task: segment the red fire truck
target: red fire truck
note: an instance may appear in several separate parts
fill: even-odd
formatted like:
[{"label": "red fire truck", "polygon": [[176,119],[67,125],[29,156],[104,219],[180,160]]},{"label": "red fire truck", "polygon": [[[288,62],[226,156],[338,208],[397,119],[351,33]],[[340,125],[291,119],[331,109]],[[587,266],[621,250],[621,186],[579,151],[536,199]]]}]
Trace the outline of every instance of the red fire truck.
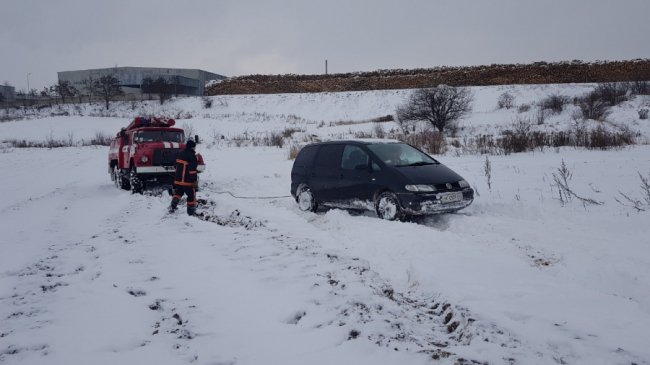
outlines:
[{"label": "red fire truck", "polygon": [[[122,128],[111,143],[108,158],[108,169],[112,179],[117,187],[126,190],[131,190],[135,193],[141,193],[149,183],[172,184],[175,168],[176,156],[185,146],[186,137],[183,129],[173,127],[175,123],[174,119],[151,117],[136,117],[126,128]],[[197,153],[197,158],[199,162],[198,171],[202,172],[205,168],[205,164],[201,155]],[[195,136],[196,142],[198,142],[198,136]]]}]

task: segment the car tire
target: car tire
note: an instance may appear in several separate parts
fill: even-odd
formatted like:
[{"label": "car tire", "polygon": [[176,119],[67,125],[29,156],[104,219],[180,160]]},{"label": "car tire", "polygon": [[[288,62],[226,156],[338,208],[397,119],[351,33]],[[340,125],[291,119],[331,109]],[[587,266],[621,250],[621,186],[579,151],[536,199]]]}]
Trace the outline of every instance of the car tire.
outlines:
[{"label": "car tire", "polygon": [[379,218],[392,221],[395,220],[399,220],[403,219],[404,215],[403,211],[399,202],[399,200],[395,194],[387,191],[388,192],[383,192],[376,197],[375,202],[375,207],[376,213]]},{"label": "car tire", "polygon": [[307,185],[300,185],[297,190],[296,196],[296,200],[298,204],[299,209],[303,211],[308,211],[315,212],[318,206],[310,189]]}]

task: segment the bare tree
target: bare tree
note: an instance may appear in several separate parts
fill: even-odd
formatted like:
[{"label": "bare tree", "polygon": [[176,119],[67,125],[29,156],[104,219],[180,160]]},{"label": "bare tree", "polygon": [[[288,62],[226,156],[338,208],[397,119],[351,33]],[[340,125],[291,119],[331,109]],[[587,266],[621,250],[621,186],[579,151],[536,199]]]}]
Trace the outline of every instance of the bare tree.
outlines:
[{"label": "bare tree", "polygon": [[[82,83],[84,86],[89,103],[92,101],[93,97],[97,92],[95,87],[96,83],[96,80],[91,76],[87,77],[89,78],[83,80]],[[79,102],[81,103],[82,94],[83,93],[79,92]]]},{"label": "bare tree", "polygon": [[160,77],[154,81],[152,86],[153,86],[154,93],[158,94],[161,106],[164,102],[164,101],[170,98],[172,94],[173,85],[168,82],[165,78]]},{"label": "bare tree", "polygon": [[73,98],[77,93],[77,89],[71,85],[69,81],[62,81],[60,79],[58,83],[50,87],[50,91],[56,94],[61,98],[61,103],[65,103],[66,98]]},{"label": "bare tree", "polygon": [[151,100],[152,98],[151,94],[154,92],[154,86],[153,88],[154,80],[150,77],[146,77],[142,79],[141,86],[141,93],[144,94],[144,93],[148,94],[148,100]]},{"label": "bare tree", "polygon": [[104,100],[106,104],[106,109],[109,109],[109,102],[116,96],[124,94],[119,85],[118,79],[111,75],[107,75],[102,77],[94,82],[94,88],[98,93]]},{"label": "bare tree", "polygon": [[402,122],[423,121],[427,121],[441,132],[453,122],[459,119],[471,111],[472,95],[469,89],[465,88],[461,88],[444,85],[440,85],[434,88],[419,89],[413,92],[407,102],[397,110],[398,119]]}]

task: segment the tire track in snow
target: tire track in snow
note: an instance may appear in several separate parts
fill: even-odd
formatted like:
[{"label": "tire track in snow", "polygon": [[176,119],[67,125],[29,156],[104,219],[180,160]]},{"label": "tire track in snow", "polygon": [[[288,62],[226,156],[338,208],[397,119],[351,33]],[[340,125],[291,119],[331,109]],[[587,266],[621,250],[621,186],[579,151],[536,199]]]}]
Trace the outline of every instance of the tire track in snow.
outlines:
[{"label": "tire track in snow", "polygon": [[[320,303],[308,308],[296,308],[286,322],[293,324],[309,325],[313,328],[334,327],[346,328],[347,334],[341,341],[364,339],[380,347],[388,348],[394,351],[407,351],[425,354],[433,359],[453,359],[457,364],[473,363],[481,359],[467,360],[456,353],[460,347],[469,345],[473,341],[481,341],[501,350],[504,362],[516,363],[517,352],[523,351],[518,340],[491,324],[477,322],[468,310],[455,306],[439,294],[433,297],[421,295],[415,288],[406,292],[397,291],[362,259],[331,251],[318,242],[326,236],[330,242],[342,239],[318,226],[318,219],[304,214],[317,232],[318,240],[296,236],[290,232],[279,229],[269,217],[271,228],[262,226],[247,230],[240,238],[239,247],[231,253],[231,258],[244,261],[255,261],[256,269],[272,277],[285,270],[287,265],[299,265],[301,274],[308,280],[315,280],[312,285],[315,293],[314,303]],[[208,198],[209,205],[202,207],[203,216],[218,216],[219,204]],[[310,317],[311,311],[324,312],[329,321],[311,322]],[[320,308],[323,303],[329,308]],[[259,242],[264,242],[266,246],[260,246]],[[269,246],[269,239],[273,244]]]}]

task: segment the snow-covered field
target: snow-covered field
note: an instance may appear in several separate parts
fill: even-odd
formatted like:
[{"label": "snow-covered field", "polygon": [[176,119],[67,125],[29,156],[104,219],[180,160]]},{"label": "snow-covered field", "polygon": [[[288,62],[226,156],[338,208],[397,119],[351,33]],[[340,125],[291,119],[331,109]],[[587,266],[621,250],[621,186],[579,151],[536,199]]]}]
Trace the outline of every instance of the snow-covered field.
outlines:
[{"label": "snow-covered field", "polygon": [[[207,162],[199,197],[208,201],[201,209],[209,221],[186,216],[182,211],[167,215],[168,195],[134,195],[114,188],[106,171],[107,147],[20,149],[4,146],[0,151],[0,168],[4,173],[0,206],[0,362],[15,364],[417,364],[435,363],[450,364],[650,364],[650,214],[622,204],[622,194],[643,200],[640,176],[650,177],[650,145],[639,145],[619,150],[595,151],[567,148],[504,156],[491,156],[491,189],[484,172],[486,156],[450,154],[436,157],[468,180],[479,193],[472,205],[457,214],[442,215],[411,222],[386,222],[367,215],[337,210],[303,213],[288,196],[292,161],[287,159],[289,147],[239,147],[220,142],[241,134],[279,132],[288,127],[302,130],[301,135],[335,138],[374,128],[373,123],[335,125],[330,122],[369,119],[392,113],[408,94],[405,90],[357,93],[218,97],[211,109],[203,108],[201,99],[178,99],[161,107],[150,103],[151,113],[191,113],[192,118],[177,121],[192,127],[206,141],[197,148]],[[116,105],[112,117],[64,116],[0,123],[0,140],[89,139],[99,131],[113,134],[134,116],[128,105]],[[506,127],[518,116],[517,110],[495,110],[496,99],[505,89],[515,94],[517,103],[533,103],[552,92],[573,96],[586,92],[594,85],[475,87],[474,111],[462,124],[465,133],[484,133]],[[613,110],[609,124],[629,126],[647,139],[650,134],[650,121],[637,119],[636,110],[650,101],[639,97]],[[572,173],[571,186],[578,195],[603,203],[585,206],[577,199],[561,204],[553,179],[563,161]],[[569,112],[551,118],[542,128],[562,128],[571,124]],[[237,199],[225,192],[242,197],[274,197],[266,199]]]}]

